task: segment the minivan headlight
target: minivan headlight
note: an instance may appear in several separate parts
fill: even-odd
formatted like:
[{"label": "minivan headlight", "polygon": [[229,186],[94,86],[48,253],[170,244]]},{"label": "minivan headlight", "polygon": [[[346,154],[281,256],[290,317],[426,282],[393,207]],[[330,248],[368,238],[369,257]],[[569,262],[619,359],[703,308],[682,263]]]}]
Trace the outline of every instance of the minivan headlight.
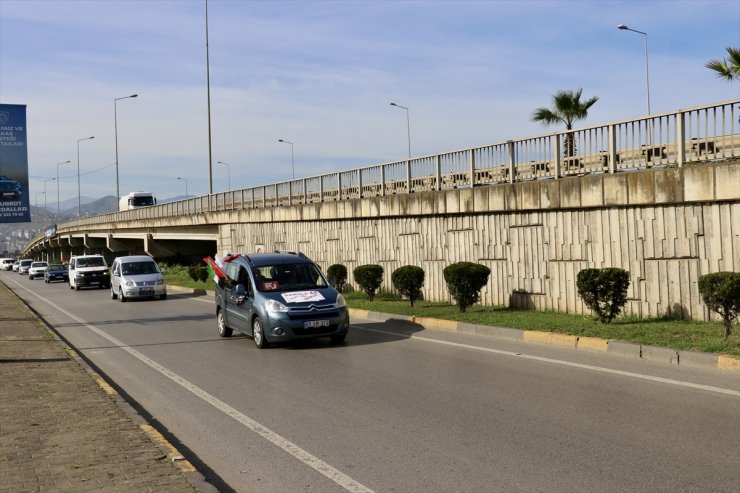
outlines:
[{"label": "minivan headlight", "polygon": [[335,303],[337,308],[340,308],[348,306],[347,305],[345,300],[342,294],[338,294]]},{"label": "minivan headlight", "polygon": [[156,285],[164,285],[165,283],[164,279],[159,279],[156,281]]},{"label": "minivan headlight", "polygon": [[272,313],[284,312],[288,312],[290,310],[285,305],[277,301],[272,299],[268,299],[265,304],[265,308],[267,312]]}]

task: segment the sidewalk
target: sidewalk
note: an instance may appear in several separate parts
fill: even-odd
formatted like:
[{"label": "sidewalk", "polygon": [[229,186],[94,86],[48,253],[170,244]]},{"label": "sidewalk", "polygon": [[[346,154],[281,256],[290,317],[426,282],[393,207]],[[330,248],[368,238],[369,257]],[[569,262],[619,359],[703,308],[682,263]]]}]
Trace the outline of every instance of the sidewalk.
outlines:
[{"label": "sidewalk", "polygon": [[118,395],[97,376],[85,369],[82,362],[51,334],[43,322],[4,285],[0,282],[0,493],[75,491],[115,491],[198,492],[196,485],[202,478],[187,461],[181,460],[176,451],[139,416],[125,410]]}]

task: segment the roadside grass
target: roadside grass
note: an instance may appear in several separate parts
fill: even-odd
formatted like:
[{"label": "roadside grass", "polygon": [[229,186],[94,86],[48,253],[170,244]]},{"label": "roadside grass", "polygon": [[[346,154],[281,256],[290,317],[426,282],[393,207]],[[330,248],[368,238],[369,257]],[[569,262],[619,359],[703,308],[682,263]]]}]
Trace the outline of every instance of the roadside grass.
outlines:
[{"label": "roadside grass", "polygon": [[167,284],[188,288],[207,289],[211,290],[215,289],[213,280],[209,279],[205,282],[195,281],[194,282],[188,273],[188,266],[172,265],[174,266],[160,266],[164,271],[163,275]]},{"label": "roadside grass", "polygon": [[619,317],[609,324],[602,324],[594,316],[569,314],[549,311],[518,310],[509,308],[474,305],[464,313],[460,313],[456,305],[441,302],[419,301],[411,308],[407,300],[401,300],[392,293],[379,293],[371,303],[366,294],[361,292],[343,293],[349,307],[359,309],[410,316],[428,317],[476,324],[528,330],[547,331],[564,334],[612,339],[655,346],[669,347],[682,350],[694,350],[740,356],[740,326],[736,324],[732,335],[726,340],[722,337],[722,324],[717,322],[704,322],[658,318],[642,319],[632,316]]},{"label": "roadside grass", "polygon": [[[351,308],[402,315],[434,318],[526,330],[549,331],[563,334],[611,339],[648,345],[726,354],[740,357],[740,325],[736,324],[732,334],[726,341],[722,336],[722,324],[718,322],[704,322],[658,318],[642,319],[632,316],[626,316],[615,319],[611,324],[602,324],[592,316],[571,314],[549,311],[518,310],[509,308],[474,305],[461,314],[455,304],[418,300],[412,309],[407,300],[402,300],[393,293],[379,292],[371,303],[366,294],[359,291],[344,293],[347,304]],[[187,267],[179,266],[164,266],[167,285],[214,290],[214,284],[210,279],[206,282],[194,281],[188,276]]]}]

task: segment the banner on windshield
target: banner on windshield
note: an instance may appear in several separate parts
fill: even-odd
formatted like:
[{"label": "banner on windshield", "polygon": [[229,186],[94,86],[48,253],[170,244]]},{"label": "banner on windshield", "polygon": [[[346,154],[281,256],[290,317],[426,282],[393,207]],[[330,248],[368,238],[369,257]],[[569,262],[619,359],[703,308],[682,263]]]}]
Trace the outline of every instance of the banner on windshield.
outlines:
[{"label": "banner on windshield", "polygon": [[0,104],[0,223],[30,222],[30,198],[29,187],[26,120],[26,105]]}]

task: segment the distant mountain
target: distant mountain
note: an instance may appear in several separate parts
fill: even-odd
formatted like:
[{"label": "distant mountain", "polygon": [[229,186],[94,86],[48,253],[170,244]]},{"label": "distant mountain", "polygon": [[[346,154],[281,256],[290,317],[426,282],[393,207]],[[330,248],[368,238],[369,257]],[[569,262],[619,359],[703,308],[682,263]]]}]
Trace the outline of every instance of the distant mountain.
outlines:
[{"label": "distant mountain", "polygon": [[[114,196],[110,195],[93,201],[81,206],[80,211],[82,216],[95,215],[112,212],[116,212],[118,209],[118,199]],[[76,213],[76,206],[73,211]],[[73,210],[69,210],[65,212],[70,212]]]},{"label": "distant mountain", "polygon": [[[78,202],[77,197],[65,200],[59,202],[59,206],[60,212],[73,209],[76,216]],[[80,204],[85,205],[94,202],[99,199],[82,196],[80,199]],[[56,212],[57,205],[56,202],[47,202],[47,209],[52,212]]]}]

